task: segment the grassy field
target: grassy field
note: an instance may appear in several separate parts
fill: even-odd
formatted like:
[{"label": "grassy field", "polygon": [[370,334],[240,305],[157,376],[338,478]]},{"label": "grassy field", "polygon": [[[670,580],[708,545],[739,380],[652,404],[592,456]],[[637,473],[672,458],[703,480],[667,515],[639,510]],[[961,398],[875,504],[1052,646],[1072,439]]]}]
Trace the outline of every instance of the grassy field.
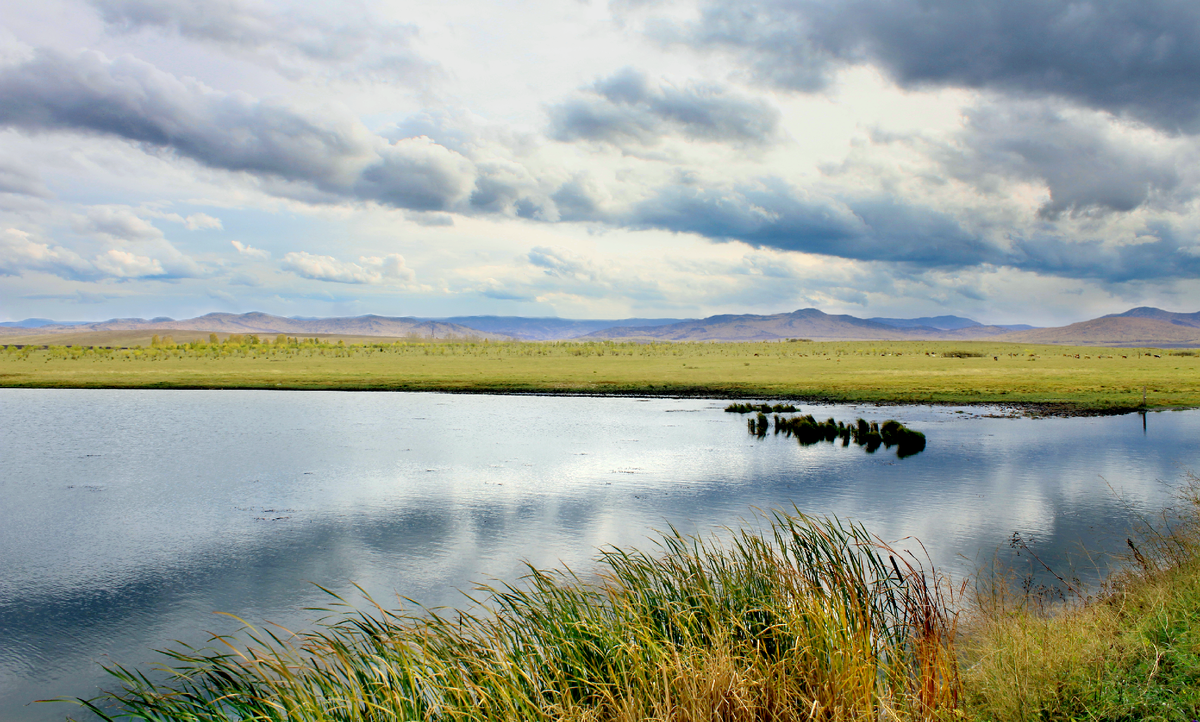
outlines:
[{"label": "grassy field", "polygon": [[6,347],[0,354],[0,386],[88,388],[226,388],[392,390],[681,395],[833,401],[1029,404],[1096,412],[1140,408],[1144,386],[1148,408],[1200,406],[1200,357],[1196,351],[950,342],[601,343],[442,342],[402,341],[358,344],[315,339],[257,339],[236,336],[178,344],[167,338],[152,346],[118,349],[80,346]]}]

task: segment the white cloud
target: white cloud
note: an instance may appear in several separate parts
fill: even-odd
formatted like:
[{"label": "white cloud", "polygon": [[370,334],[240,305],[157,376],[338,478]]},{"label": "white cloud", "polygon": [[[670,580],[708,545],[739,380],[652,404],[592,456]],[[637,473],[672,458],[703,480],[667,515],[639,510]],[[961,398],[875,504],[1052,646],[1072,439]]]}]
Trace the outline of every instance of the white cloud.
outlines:
[{"label": "white cloud", "polygon": [[73,251],[59,246],[54,246],[34,240],[30,233],[10,228],[0,232],[0,276],[18,276],[31,271],[48,273],[71,279],[85,279],[96,275],[93,265]]},{"label": "white cloud", "polygon": [[250,246],[237,240],[231,240],[231,244],[235,247],[240,254],[251,258],[262,259],[266,259],[270,257],[270,253],[268,251]]},{"label": "white cloud", "polygon": [[151,276],[161,276],[167,274],[161,262],[152,258],[117,249],[111,249],[97,257],[94,263],[97,268],[111,276],[119,278],[131,278]]},{"label": "white cloud", "polygon": [[115,206],[92,206],[87,209],[85,215],[76,219],[75,227],[78,232],[96,234],[116,240],[131,241],[139,241],[163,238],[163,232],[127,207]]},{"label": "white cloud", "polygon": [[223,227],[221,220],[203,213],[197,213],[188,215],[184,221],[185,227],[189,230],[221,230]]},{"label": "white cloud", "polygon": [[315,255],[304,252],[290,252],[283,257],[282,268],[306,279],[349,284],[367,284],[404,283],[414,281],[415,273],[406,266],[404,258],[399,254],[391,254],[381,257],[360,257],[358,263],[340,261],[330,256]]}]

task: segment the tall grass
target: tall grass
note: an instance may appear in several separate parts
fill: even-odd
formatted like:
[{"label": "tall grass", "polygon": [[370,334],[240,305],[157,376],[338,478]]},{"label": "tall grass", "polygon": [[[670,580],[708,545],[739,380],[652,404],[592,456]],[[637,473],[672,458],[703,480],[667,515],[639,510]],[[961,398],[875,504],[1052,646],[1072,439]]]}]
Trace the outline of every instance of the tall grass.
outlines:
[{"label": "tall grass", "polygon": [[1046,595],[1011,594],[1007,585],[988,578],[965,621],[965,633],[960,639],[966,707],[976,719],[1000,722],[1023,720],[1175,720],[1187,722],[1200,718],[1200,479],[1190,473],[1177,505],[1156,524],[1144,524],[1135,539],[1130,537],[1128,566],[1110,578],[1093,597],[1069,589],[1064,601],[1046,604]]},{"label": "tall grass", "polygon": [[191,720],[674,720],[927,720],[954,714],[961,693],[953,647],[957,617],[947,610],[947,589],[911,555],[897,553],[855,524],[776,512],[757,520],[761,531],[731,531],[727,541],[680,534],[672,528],[652,552],[610,549],[600,552],[598,575],[584,579],[567,570],[532,570],[519,584],[483,587],[478,612],[355,610],[337,600],[316,630],[289,636],[260,630],[238,639],[218,638],[221,649],[183,648],[168,652],[170,677],[160,682],[119,666],[110,669],[121,688],[85,704],[106,719]]}]

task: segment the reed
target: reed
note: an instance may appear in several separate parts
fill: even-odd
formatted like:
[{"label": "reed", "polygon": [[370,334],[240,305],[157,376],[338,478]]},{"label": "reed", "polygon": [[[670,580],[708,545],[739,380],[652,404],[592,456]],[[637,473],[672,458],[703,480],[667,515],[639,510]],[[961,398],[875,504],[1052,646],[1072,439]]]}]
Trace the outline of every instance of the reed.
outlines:
[{"label": "reed", "polygon": [[799,410],[792,404],[777,404],[773,405],[764,403],[762,404],[738,403],[736,402],[729,405],[725,408],[726,412],[743,414],[750,413],[760,413],[764,414],[777,413],[793,413]]},{"label": "reed", "polygon": [[[841,438],[843,446],[848,446],[851,441],[865,448],[868,453],[873,453],[882,445],[889,449],[895,446],[899,457],[904,458],[923,451],[926,445],[925,434],[906,427],[898,421],[888,419],[882,426],[875,422],[868,422],[860,417],[854,425],[848,425],[831,418],[819,423],[811,414],[792,417],[774,416],[774,429],[776,434],[782,433],[797,440],[799,444],[807,446],[823,442],[833,442]],[[763,427],[767,417],[760,411],[757,421],[751,420],[749,424],[750,433],[761,438],[767,433]]]},{"label": "reed", "polygon": [[216,638],[219,649],[183,648],[167,652],[169,677],[161,682],[122,667],[109,668],[121,689],[82,703],[106,719],[199,720],[675,720],[923,720],[950,717],[959,706],[960,690],[953,644],[957,617],[948,611],[947,589],[912,556],[894,551],[857,524],[775,511],[755,521],[760,531],[730,530],[726,540],[664,533],[652,552],[609,548],[599,554],[597,575],[585,580],[568,570],[531,570],[520,584],[482,587],[480,612],[354,610],[337,598],[316,630],[293,635],[251,630],[242,638]]}]

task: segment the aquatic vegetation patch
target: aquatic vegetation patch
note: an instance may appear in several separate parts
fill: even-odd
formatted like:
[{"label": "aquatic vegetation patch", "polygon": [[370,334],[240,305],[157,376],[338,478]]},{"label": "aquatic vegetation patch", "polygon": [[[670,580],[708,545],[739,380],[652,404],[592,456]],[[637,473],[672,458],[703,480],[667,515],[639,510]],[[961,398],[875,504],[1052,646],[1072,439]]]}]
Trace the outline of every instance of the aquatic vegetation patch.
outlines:
[{"label": "aquatic vegetation patch", "polygon": [[[773,421],[774,433],[794,437],[801,446],[841,440],[842,446],[848,446],[852,442],[864,448],[869,453],[873,453],[882,445],[889,449],[895,446],[899,457],[904,458],[925,450],[926,440],[923,433],[909,428],[894,420],[887,420],[881,425],[877,422],[868,422],[861,418],[849,425],[831,418],[819,423],[812,414],[800,416],[786,417],[775,415]],[[766,414],[760,412],[756,418],[748,421],[750,434],[765,437],[772,425]]]},{"label": "aquatic vegetation patch", "polygon": [[765,414],[776,413],[796,413],[799,409],[791,404],[777,404],[773,405],[764,403],[762,404],[738,403],[736,402],[729,405],[725,408],[726,412],[743,414],[750,413],[761,413]]}]

